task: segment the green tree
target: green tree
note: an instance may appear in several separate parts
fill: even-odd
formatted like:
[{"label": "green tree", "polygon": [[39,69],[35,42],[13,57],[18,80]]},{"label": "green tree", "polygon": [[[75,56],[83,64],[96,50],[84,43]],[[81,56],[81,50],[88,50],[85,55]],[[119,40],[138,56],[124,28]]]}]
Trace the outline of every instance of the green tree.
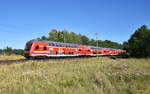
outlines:
[{"label": "green tree", "polygon": [[58,41],[58,31],[55,29],[53,29],[49,34],[49,40],[54,41]]},{"label": "green tree", "polygon": [[40,36],[39,38],[38,36],[37,40],[41,40]]},{"label": "green tree", "polygon": [[123,49],[127,51],[128,53],[129,51],[129,46],[128,42],[125,41],[123,44]]},{"label": "green tree", "polygon": [[65,28],[63,31],[62,29],[63,38],[63,42],[67,42],[68,40],[67,41],[68,36],[68,32]]},{"label": "green tree", "polygon": [[3,50],[1,48],[0,50],[0,54],[3,54]]},{"label": "green tree", "polygon": [[4,50],[4,53],[8,55],[11,55],[13,52],[12,48],[7,46]]},{"label": "green tree", "polygon": [[136,57],[150,57],[150,30],[148,30],[146,25],[143,25],[142,27],[135,31],[135,32],[130,38],[128,41],[129,48],[129,52],[131,56]]},{"label": "green tree", "polygon": [[[96,41],[94,39],[90,39],[92,40],[89,40],[89,45],[94,46],[96,46]],[[100,44],[100,41],[97,42]]]},{"label": "green tree", "polygon": [[[60,42],[71,43],[80,44],[87,45],[96,46],[96,41],[94,39],[90,39],[86,36],[85,35],[77,34],[73,32],[69,32],[65,29],[61,31],[55,30],[57,29],[52,29],[50,33],[49,31],[49,35],[48,37],[44,36],[40,37],[42,38],[37,38],[38,40],[42,40],[40,39],[45,40],[56,41]],[[113,42],[109,40],[105,40],[105,41],[98,40],[98,44],[100,44],[97,46],[101,47],[114,48],[122,48],[122,45],[116,42]]]},{"label": "green tree", "polygon": [[89,38],[83,35],[81,36],[82,44],[87,45],[89,44]]},{"label": "green tree", "polygon": [[43,40],[47,40],[49,39],[45,36],[42,36],[41,39]]},{"label": "green tree", "polygon": [[19,55],[23,55],[24,50],[22,49],[13,49],[12,53],[15,54]]}]

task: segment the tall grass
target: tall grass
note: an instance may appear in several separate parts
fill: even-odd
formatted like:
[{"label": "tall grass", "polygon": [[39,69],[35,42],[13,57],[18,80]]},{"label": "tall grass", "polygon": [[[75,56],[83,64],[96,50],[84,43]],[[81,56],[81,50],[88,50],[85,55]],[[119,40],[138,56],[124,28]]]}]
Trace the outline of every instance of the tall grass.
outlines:
[{"label": "tall grass", "polygon": [[25,59],[24,56],[18,55],[0,55],[0,60],[14,60]]},{"label": "tall grass", "polygon": [[104,57],[99,58],[77,59],[70,60],[54,61],[39,62],[35,61],[28,61],[25,63],[9,65],[0,65],[0,94],[150,94],[150,59],[117,59],[115,60]]}]

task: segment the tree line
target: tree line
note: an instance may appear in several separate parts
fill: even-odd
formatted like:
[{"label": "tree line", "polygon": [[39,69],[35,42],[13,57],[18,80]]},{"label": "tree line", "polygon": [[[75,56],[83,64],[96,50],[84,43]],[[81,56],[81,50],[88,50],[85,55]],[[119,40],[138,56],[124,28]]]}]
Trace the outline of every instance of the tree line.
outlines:
[{"label": "tree line", "polygon": [[12,48],[7,46],[6,48],[2,49],[0,49],[0,55],[10,55],[14,54],[19,55],[23,55],[24,50],[22,49],[12,49]]},{"label": "tree line", "polygon": [[124,42],[123,45],[123,49],[125,49],[128,53],[129,51],[130,56],[133,57],[150,57],[150,29],[148,29],[146,25],[144,25],[142,26],[135,31],[134,34],[132,34],[128,41]]},{"label": "tree line", "polygon": [[59,31],[55,29],[52,29],[51,32],[49,32],[48,36],[45,36],[39,37],[36,39],[41,40],[54,41],[68,43],[80,44],[85,45],[96,46],[96,42],[98,42],[98,47],[114,48],[122,49],[123,47],[123,45],[116,42],[110,41],[112,40],[107,40],[103,41],[101,40],[97,40],[97,41],[93,39],[90,39],[86,36],[81,34],[77,34],[73,32],[70,32],[66,30]]}]

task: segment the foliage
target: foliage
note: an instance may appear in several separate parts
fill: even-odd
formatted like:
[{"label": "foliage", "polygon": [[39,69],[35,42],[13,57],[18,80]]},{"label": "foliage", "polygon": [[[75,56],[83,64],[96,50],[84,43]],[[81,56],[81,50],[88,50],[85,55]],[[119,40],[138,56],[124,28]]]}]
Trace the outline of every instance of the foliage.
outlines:
[{"label": "foliage", "polygon": [[1,65],[0,68],[0,94],[149,94],[150,92],[150,81],[149,83],[150,75],[150,59],[118,59],[114,60],[109,58],[103,57],[99,57],[101,58],[71,59],[40,61],[27,61],[24,63],[9,65],[10,66],[5,65]]},{"label": "foliage", "polygon": [[3,50],[1,48],[0,50],[0,54],[3,54]]},{"label": "foliage", "polygon": [[5,49],[0,49],[0,54],[4,54],[9,55],[14,54],[19,55],[23,55],[23,49],[12,49],[12,48],[7,46]]},{"label": "foliage", "polygon": [[[69,32],[65,29],[61,31],[55,30],[57,29],[52,29],[50,33],[49,31],[49,35],[48,37],[44,36],[40,37],[42,38],[37,38],[38,40],[42,39],[40,40],[56,41],[61,42],[72,43],[86,45],[96,46],[96,40],[92,39],[90,39],[86,36],[85,35],[77,34],[73,32]],[[105,41],[98,40],[98,44],[100,44],[97,46],[101,47],[114,48],[122,48],[122,45],[116,42],[113,42],[109,40],[105,40]]]},{"label": "foliage", "polygon": [[43,40],[47,40],[47,37],[46,36],[42,36],[41,39]]},{"label": "foliage", "polygon": [[[15,54],[11,55],[0,55],[0,60],[3,60],[0,62],[10,60],[13,62],[13,60],[18,60],[25,59],[24,56],[20,55],[16,55]],[[6,63],[7,63],[7,62],[6,61]]]},{"label": "foliage", "polygon": [[12,53],[18,55],[23,55],[24,50],[22,49],[11,49],[13,50]]},{"label": "foliage", "polygon": [[129,51],[129,46],[128,42],[125,41],[123,44],[123,49],[127,51],[128,53]]},{"label": "foliage", "polygon": [[115,48],[118,49],[116,48],[121,49],[123,48],[122,45],[116,42],[112,42],[111,40],[100,41],[99,39],[98,43],[99,41],[99,46],[109,48]]},{"label": "foliage", "polygon": [[3,50],[5,54],[10,55],[12,54],[12,48],[7,46],[4,50]]},{"label": "foliage", "polygon": [[135,31],[136,32],[132,35],[131,36],[129,40],[127,41],[129,42],[124,42],[123,46],[124,44],[124,49],[128,51],[129,51],[130,55],[134,57],[150,57],[150,30],[149,28],[148,30],[146,25],[143,25],[142,27]]}]

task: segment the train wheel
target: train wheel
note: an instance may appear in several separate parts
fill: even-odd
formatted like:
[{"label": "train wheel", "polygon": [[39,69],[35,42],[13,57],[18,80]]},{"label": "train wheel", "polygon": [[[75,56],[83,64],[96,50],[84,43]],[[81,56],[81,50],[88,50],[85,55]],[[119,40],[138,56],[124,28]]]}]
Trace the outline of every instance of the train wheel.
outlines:
[{"label": "train wheel", "polygon": [[30,59],[32,57],[28,56],[25,56],[25,59]]}]

